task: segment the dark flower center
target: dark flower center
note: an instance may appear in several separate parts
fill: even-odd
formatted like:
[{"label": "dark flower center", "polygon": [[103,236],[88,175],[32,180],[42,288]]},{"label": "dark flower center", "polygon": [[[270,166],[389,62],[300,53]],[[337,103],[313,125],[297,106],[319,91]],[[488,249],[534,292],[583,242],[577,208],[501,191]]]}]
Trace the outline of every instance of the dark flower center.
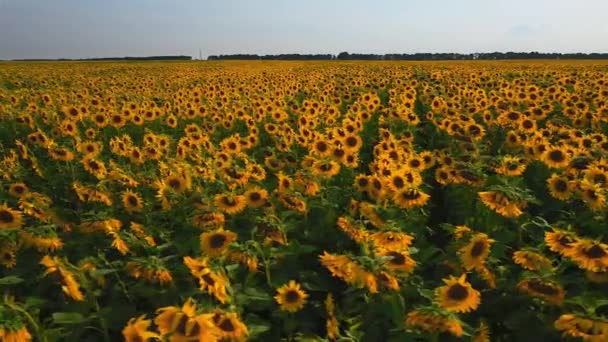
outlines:
[{"label": "dark flower center", "polygon": [[255,201],[253,202],[259,201],[262,197],[260,193],[258,192],[251,192],[249,196],[250,200]]},{"label": "dark flower center", "polygon": [[210,286],[214,286],[215,282],[215,281],[211,276],[210,274],[204,274],[204,275],[200,277]]},{"label": "dark flower center", "polygon": [[129,204],[129,205],[134,207],[138,205],[138,203],[139,203],[137,198],[136,197],[131,195],[132,196],[129,196],[127,200]]},{"label": "dark flower center", "polygon": [[557,162],[561,162],[565,160],[565,157],[562,151],[556,150],[550,151],[548,156],[551,161]]},{"label": "dark flower center", "polygon": [[593,245],[593,246],[583,251],[584,255],[588,257],[594,259],[599,259],[607,255],[606,251],[601,247],[598,245]]},{"label": "dark flower center", "polygon": [[219,233],[211,236],[210,241],[210,246],[213,248],[221,248],[224,244],[226,242],[227,238],[224,234]]},{"label": "dark flower center", "polygon": [[294,303],[296,302],[300,299],[300,295],[297,291],[293,290],[289,290],[285,295],[285,300],[289,303]]},{"label": "dark flower center", "polygon": [[389,256],[393,258],[390,261],[391,264],[397,265],[401,265],[405,264],[406,259],[405,258],[403,255],[403,254],[396,252],[389,252],[388,255]]},{"label": "dark flower center", "polygon": [[555,287],[551,285],[546,284],[537,280],[530,280],[532,281],[528,281],[528,287],[534,291],[548,296],[554,296],[559,294],[559,290]]},{"label": "dark flower center", "polygon": [[467,287],[463,286],[459,284],[455,284],[451,286],[450,287],[447,292],[447,296],[452,300],[456,300],[459,301],[463,300],[467,298],[469,293]]},{"label": "dark flower center", "polygon": [[486,248],[486,244],[485,241],[476,241],[471,249],[471,256],[474,257],[478,257],[481,255],[482,255]]},{"label": "dark flower center", "polygon": [[14,221],[14,217],[12,213],[6,210],[1,210],[0,213],[0,222],[7,223],[11,223]]},{"label": "dark flower center", "polygon": [[235,331],[235,329],[234,325],[231,320],[231,319],[226,318],[220,323],[218,327],[224,331],[230,332]]},{"label": "dark flower center", "polygon": [[419,198],[420,198],[420,194],[415,190],[409,190],[404,192],[403,192],[401,196],[403,199],[411,201],[411,200],[415,200]]},{"label": "dark flower center", "polygon": [[566,192],[568,188],[568,186],[567,182],[561,179],[557,179],[554,183],[554,188],[559,192]]}]

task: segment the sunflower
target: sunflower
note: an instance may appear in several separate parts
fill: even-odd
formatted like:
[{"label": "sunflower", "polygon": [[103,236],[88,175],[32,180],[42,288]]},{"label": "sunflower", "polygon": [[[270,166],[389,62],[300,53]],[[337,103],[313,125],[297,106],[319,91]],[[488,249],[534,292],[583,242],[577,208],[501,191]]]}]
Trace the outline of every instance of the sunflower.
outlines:
[{"label": "sunflower", "polygon": [[491,341],[490,336],[490,331],[488,325],[483,321],[481,321],[477,330],[475,334],[472,338],[471,342],[489,342]]},{"label": "sunflower", "polygon": [[201,249],[206,255],[213,256],[218,256],[222,254],[232,242],[236,240],[238,236],[234,232],[220,228],[216,230],[208,232],[205,232],[200,235]]},{"label": "sunflower", "polygon": [[484,204],[497,213],[505,217],[510,218],[515,218],[519,216],[523,213],[521,209],[525,202],[518,203],[514,202],[507,198],[508,197],[501,192],[497,191],[487,191],[483,192],[478,192],[478,196]]},{"label": "sunflower", "polygon": [[3,243],[0,247],[0,264],[6,268],[12,268],[16,266],[17,258],[16,260],[17,245],[13,243]]},{"label": "sunflower", "polygon": [[[7,342],[28,342],[32,340],[32,337],[28,330],[26,326],[22,324],[19,328],[15,328],[11,326],[7,327],[0,327],[0,341]],[[2,322],[5,324],[10,322]]]},{"label": "sunflower", "polygon": [[395,193],[393,197],[393,201],[401,208],[407,209],[418,206],[423,206],[430,199],[430,195],[413,188],[407,188],[399,191]]},{"label": "sunflower", "polygon": [[606,196],[602,193],[602,189],[600,185],[591,183],[585,179],[579,182],[579,186],[581,193],[581,198],[591,209],[595,210],[599,210],[603,208],[606,204]]},{"label": "sunflower", "polygon": [[201,291],[206,291],[213,296],[222,303],[227,303],[230,299],[226,289],[230,280],[222,273],[215,272],[208,268],[203,268],[198,275],[198,278]]},{"label": "sunflower", "polygon": [[179,174],[175,174],[167,177],[163,180],[163,183],[167,189],[169,189],[176,193],[182,193],[186,191],[189,187],[190,186],[189,182],[187,178]]},{"label": "sunflower", "polygon": [[494,170],[500,174],[510,176],[519,176],[523,174],[527,166],[524,159],[516,157],[510,156],[505,156],[502,160],[500,165]]},{"label": "sunflower", "polygon": [[580,239],[572,244],[571,248],[564,252],[564,255],[568,257],[578,264],[579,267],[586,270],[595,272],[608,271],[608,245],[594,240],[584,239]]},{"label": "sunflower", "polygon": [[363,144],[363,142],[360,136],[356,135],[348,135],[341,139],[342,144],[347,152],[355,152],[359,150]]},{"label": "sunflower", "polygon": [[550,147],[545,150],[541,156],[541,160],[548,166],[552,168],[562,168],[567,166],[570,162],[570,158],[563,148],[557,147]]},{"label": "sunflower", "polygon": [[324,178],[328,178],[332,177],[336,175],[340,172],[340,164],[335,161],[326,161],[320,160],[313,163],[312,169],[312,174],[319,177]]},{"label": "sunflower", "polygon": [[558,331],[562,331],[564,336],[577,337],[582,338],[583,341],[600,342],[608,340],[608,322],[592,318],[574,314],[563,314],[555,321],[554,326]]},{"label": "sunflower", "polygon": [[389,177],[387,183],[388,188],[392,191],[394,192],[398,192],[405,188],[409,185],[405,175],[403,173],[399,172],[393,172]]},{"label": "sunflower", "polygon": [[466,273],[457,278],[452,276],[442,280],[447,284],[436,289],[436,295],[435,299],[441,308],[450,311],[462,313],[465,313],[476,310],[480,303],[480,293],[472,287],[466,280]]},{"label": "sunflower", "polygon": [[544,237],[545,243],[551,251],[564,255],[570,252],[573,248],[573,244],[578,240],[573,233],[562,230],[556,229],[554,228],[552,232],[546,232]]},{"label": "sunflower", "polygon": [[339,334],[339,323],[335,315],[335,304],[333,296],[330,292],[325,299],[324,304],[326,311],[327,316],[326,325],[326,329],[327,337],[332,340],[337,338]]},{"label": "sunflower", "polygon": [[212,212],[208,213],[198,214],[192,217],[191,221],[193,225],[197,227],[202,229],[218,227],[222,226],[225,222],[225,216],[221,213]]},{"label": "sunflower", "polygon": [[482,233],[477,233],[470,239],[469,243],[460,249],[458,253],[462,263],[465,269],[468,270],[478,269],[482,268],[490,252],[490,248],[494,241],[493,239],[489,239],[487,234]]},{"label": "sunflower", "polygon": [[293,313],[298,311],[304,307],[308,294],[301,289],[300,285],[293,280],[291,280],[286,284],[279,288],[278,287],[277,294],[274,298],[280,306],[281,310]]},{"label": "sunflower", "polygon": [[144,342],[151,338],[157,338],[161,337],[157,334],[148,330],[152,322],[149,320],[144,319],[144,315],[137,318],[131,318],[123,329],[122,332],[124,338],[126,342]]},{"label": "sunflower", "polygon": [[246,208],[247,204],[247,200],[245,196],[241,195],[216,194],[214,198],[214,202],[215,206],[224,212],[228,214],[238,214]]},{"label": "sunflower", "polygon": [[307,207],[307,206],[306,202],[302,199],[298,197],[291,195],[279,193],[276,193],[276,194],[278,198],[281,203],[282,204],[289,209],[295,211],[299,213],[306,213]]},{"label": "sunflower", "polygon": [[21,183],[14,183],[9,186],[9,195],[16,198],[20,198],[24,195],[28,193],[29,190],[26,184],[19,182]]},{"label": "sunflower", "polygon": [[551,260],[539,253],[531,251],[524,250],[521,250],[514,252],[513,257],[514,262],[519,265],[528,270],[534,271],[542,269],[546,269],[550,268],[552,264]]},{"label": "sunflower", "polygon": [[23,219],[20,211],[14,210],[9,207],[5,204],[0,205],[0,230],[9,229],[18,229],[22,227]]},{"label": "sunflower", "polygon": [[220,340],[220,333],[213,323],[210,319],[209,315],[196,315],[196,306],[192,301],[190,297],[181,308],[173,306],[165,307],[158,309],[154,322],[162,336],[170,335],[168,341],[173,342],[198,341],[204,341],[215,342]]},{"label": "sunflower", "polygon": [[65,148],[56,147],[52,147],[48,149],[49,155],[55,160],[66,161],[70,161],[74,159],[74,155],[73,152]]},{"label": "sunflower", "polygon": [[370,186],[370,180],[368,175],[360,174],[355,177],[354,184],[355,189],[360,192],[368,191],[368,190]]},{"label": "sunflower", "polygon": [[211,320],[218,329],[222,338],[227,339],[245,340],[249,333],[247,327],[238,317],[236,313],[230,312],[218,312],[211,315]]},{"label": "sunflower", "polygon": [[408,327],[424,330],[431,333],[440,332],[446,332],[460,338],[464,333],[464,330],[461,321],[451,315],[439,311],[419,309],[408,313],[405,320],[405,325]]},{"label": "sunflower", "polygon": [[104,179],[108,172],[103,162],[95,159],[91,157],[86,156],[80,161],[83,165],[85,170],[94,176],[99,179]]},{"label": "sunflower", "polygon": [[122,203],[125,209],[128,213],[139,212],[143,209],[144,204],[142,198],[136,193],[130,190],[122,192]]},{"label": "sunflower", "polygon": [[561,200],[568,200],[572,195],[573,187],[571,182],[567,177],[561,176],[557,174],[553,174],[552,176],[547,179],[547,185],[550,195],[555,198]]},{"label": "sunflower", "polygon": [[557,284],[550,282],[543,281],[539,279],[526,279],[518,282],[517,288],[531,296],[540,298],[551,304],[557,305],[561,305],[565,297],[565,292],[562,287]]}]

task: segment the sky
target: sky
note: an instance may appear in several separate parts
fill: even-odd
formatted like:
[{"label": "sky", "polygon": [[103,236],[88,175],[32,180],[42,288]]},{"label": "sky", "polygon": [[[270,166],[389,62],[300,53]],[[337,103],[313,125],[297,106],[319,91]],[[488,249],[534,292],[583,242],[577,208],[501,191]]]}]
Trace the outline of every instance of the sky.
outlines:
[{"label": "sky", "polygon": [[45,58],[80,58],[163,55],[189,55],[198,58],[200,48],[203,58],[209,55],[241,53],[271,54],[290,53],[381,53],[452,52],[458,53],[524,51],[555,52],[608,52],[608,0],[307,0],[0,0],[0,59]]}]

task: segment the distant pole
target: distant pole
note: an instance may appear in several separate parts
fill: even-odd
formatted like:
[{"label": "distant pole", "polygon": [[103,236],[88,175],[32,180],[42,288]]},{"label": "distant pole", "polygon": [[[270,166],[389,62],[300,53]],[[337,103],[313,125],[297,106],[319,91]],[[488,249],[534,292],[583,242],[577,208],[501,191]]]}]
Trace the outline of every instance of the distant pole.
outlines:
[{"label": "distant pole", "polygon": [[202,51],[203,50],[199,49],[199,60],[203,61],[202,60]]}]

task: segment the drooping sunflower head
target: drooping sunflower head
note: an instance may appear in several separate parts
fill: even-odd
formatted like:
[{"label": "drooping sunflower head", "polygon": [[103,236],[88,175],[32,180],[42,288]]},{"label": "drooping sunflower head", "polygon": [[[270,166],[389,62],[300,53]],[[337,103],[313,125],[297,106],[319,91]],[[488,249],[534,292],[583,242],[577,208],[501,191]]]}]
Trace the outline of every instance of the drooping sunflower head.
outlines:
[{"label": "drooping sunflower head", "polygon": [[562,303],[565,297],[565,292],[562,287],[555,283],[551,282],[544,281],[539,279],[526,279],[518,282],[517,288],[522,291],[525,292],[531,296],[541,298],[547,302],[552,304],[559,305]]},{"label": "drooping sunflower head", "polygon": [[533,270],[547,269],[551,267],[552,263],[550,259],[539,253],[533,251],[525,250],[519,250],[513,253],[513,258],[514,262],[520,265],[525,269],[535,271]]}]

